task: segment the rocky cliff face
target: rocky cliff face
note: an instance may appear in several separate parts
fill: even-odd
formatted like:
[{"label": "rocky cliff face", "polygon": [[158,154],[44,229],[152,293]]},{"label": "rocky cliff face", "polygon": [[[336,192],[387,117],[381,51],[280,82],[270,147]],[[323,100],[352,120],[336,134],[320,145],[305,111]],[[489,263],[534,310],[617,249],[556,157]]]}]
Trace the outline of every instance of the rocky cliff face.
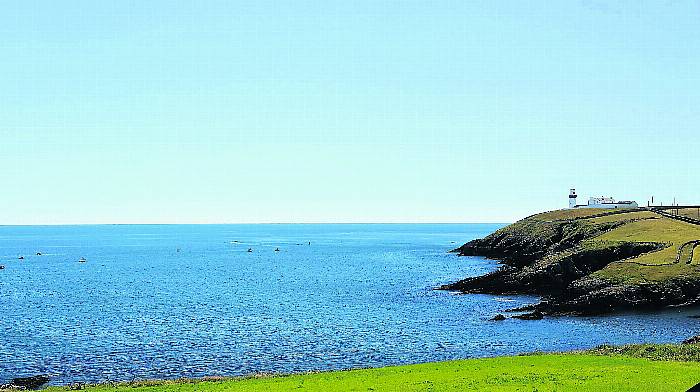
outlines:
[{"label": "rocky cliff face", "polygon": [[452,251],[464,256],[482,256],[500,259],[506,264],[512,266],[523,266],[548,255],[580,245],[583,240],[595,237],[607,231],[623,225],[624,221],[611,222],[594,225],[585,223],[581,220],[559,221],[542,221],[531,218],[517,222],[482,239],[475,239]]},{"label": "rocky cliff face", "polygon": [[615,311],[619,309],[650,309],[674,306],[688,306],[700,304],[700,282],[693,279],[686,279],[682,278],[665,280],[666,281],[632,284],[616,284],[608,280],[591,277],[586,277],[572,283],[568,290],[563,295],[538,304],[535,308],[551,313],[595,314]]},{"label": "rocky cliff face", "polygon": [[594,274],[612,263],[620,261],[631,261],[638,256],[664,249],[670,245],[664,242],[606,241],[591,241],[596,237],[632,221],[623,219],[598,222],[587,219],[547,220],[528,218],[500,230],[482,239],[474,240],[453,251],[463,256],[482,256],[501,260],[503,265],[500,269],[486,275],[468,278],[440,288],[450,290],[457,290],[467,293],[512,294],[535,294],[543,297],[542,302],[528,309],[548,314],[576,313],[585,314],[606,312],[626,308],[649,308],[692,304],[700,301],[700,282],[682,277],[656,282],[617,282],[613,279],[604,279]]},{"label": "rocky cliff face", "polygon": [[504,267],[486,275],[466,279],[443,287],[447,289],[458,290],[465,292],[478,293],[507,294],[521,293],[545,295],[562,295],[567,293],[571,287],[572,283],[601,269],[612,262],[638,256],[645,253],[663,248],[663,244],[626,242],[628,243],[606,244],[600,247],[576,248],[549,254],[523,265],[511,261]]}]

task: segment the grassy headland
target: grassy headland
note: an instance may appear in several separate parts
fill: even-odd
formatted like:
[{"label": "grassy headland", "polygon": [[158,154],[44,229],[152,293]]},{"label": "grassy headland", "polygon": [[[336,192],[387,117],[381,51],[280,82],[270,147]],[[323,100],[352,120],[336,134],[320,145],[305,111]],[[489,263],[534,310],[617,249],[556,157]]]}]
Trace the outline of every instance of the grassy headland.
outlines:
[{"label": "grassy headland", "polygon": [[503,260],[503,268],[485,276],[470,278],[448,285],[443,288],[480,293],[529,293],[543,295],[546,300],[536,308],[548,313],[575,312],[603,312],[621,308],[644,308],[695,304],[700,296],[700,226],[669,218],[645,209],[613,210],[587,209],[583,208],[555,211],[534,215],[499,230],[483,239],[472,241],[455,250],[462,255],[478,255]]},{"label": "grassy headland", "polygon": [[[170,381],[150,381],[109,385],[97,385],[86,388],[88,392],[162,392],[169,391],[186,392],[205,391],[209,392],[232,391],[466,391],[474,390],[503,391],[637,391],[683,391],[700,382],[700,362],[691,362],[700,359],[700,345],[633,345],[618,347],[605,346],[585,352],[562,354],[538,354],[521,356],[475,359],[371,369],[316,373],[282,376],[265,376],[205,381],[190,380]],[[52,387],[48,391],[55,392],[66,390],[60,387]]]}]

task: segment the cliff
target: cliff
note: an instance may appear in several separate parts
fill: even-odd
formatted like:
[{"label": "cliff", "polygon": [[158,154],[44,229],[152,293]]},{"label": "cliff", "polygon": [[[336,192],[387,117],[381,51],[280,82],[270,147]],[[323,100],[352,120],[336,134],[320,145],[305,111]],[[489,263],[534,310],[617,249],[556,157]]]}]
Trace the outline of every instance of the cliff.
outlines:
[{"label": "cliff", "polygon": [[597,209],[575,209],[556,211],[534,215],[501,229],[486,237],[469,242],[453,251],[462,256],[483,256],[501,261],[501,268],[486,275],[468,278],[440,288],[468,293],[510,294],[534,294],[542,296],[542,302],[527,309],[546,314],[576,313],[581,314],[600,313],[623,309],[655,308],[690,305],[700,302],[700,226],[663,216],[649,210],[637,209],[608,211]]}]

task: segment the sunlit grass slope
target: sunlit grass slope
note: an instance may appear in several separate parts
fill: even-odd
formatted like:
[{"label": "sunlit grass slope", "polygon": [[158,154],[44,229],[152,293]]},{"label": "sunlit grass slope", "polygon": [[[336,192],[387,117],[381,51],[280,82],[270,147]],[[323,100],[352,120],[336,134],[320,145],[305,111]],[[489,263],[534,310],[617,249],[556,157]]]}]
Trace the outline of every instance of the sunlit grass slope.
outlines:
[{"label": "sunlit grass slope", "polygon": [[[612,263],[602,270],[597,272],[598,276],[612,278],[621,281],[637,282],[650,281],[660,281],[673,278],[700,278],[700,268],[698,264],[700,257],[700,248],[694,248],[689,242],[700,240],[700,226],[690,224],[668,218],[659,217],[652,219],[645,219],[631,222],[602,235],[592,241],[617,241],[658,242],[667,243],[668,247],[658,251],[645,254],[632,260]],[[622,214],[619,218],[634,214]],[[692,257],[692,263],[687,263]]]},{"label": "sunlit grass slope", "polygon": [[[700,363],[692,362],[654,361],[647,359],[616,355],[608,356],[585,354],[552,354],[465,360],[382,368],[273,377],[251,378],[201,382],[183,381],[142,383],[89,387],[88,392],[156,392],[175,391],[179,392],[264,391],[500,391],[683,391],[700,382]],[[62,388],[52,388],[56,391]]]},{"label": "sunlit grass slope", "polygon": [[621,282],[637,283],[659,281],[675,278],[700,278],[700,246],[693,247],[692,241],[700,240],[700,226],[687,223],[661,216],[650,211],[638,210],[626,210],[611,211],[584,208],[553,211],[533,216],[529,219],[551,222],[574,220],[584,225],[593,226],[618,222],[621,225],[594,238],[584,241],[582,245],[589,248],[598,248],[617,243],[630,242],[652,242],[666,244],[663,249],[645,254],[632,259],[613,262],[593,275]]}]

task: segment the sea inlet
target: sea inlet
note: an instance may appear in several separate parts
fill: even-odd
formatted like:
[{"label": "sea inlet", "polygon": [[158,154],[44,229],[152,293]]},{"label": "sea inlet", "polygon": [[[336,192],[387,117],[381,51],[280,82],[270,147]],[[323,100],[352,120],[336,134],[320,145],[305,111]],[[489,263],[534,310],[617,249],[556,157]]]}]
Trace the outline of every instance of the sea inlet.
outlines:
[{"label": "sea inlet", "polygon": [[504,225],[494,224],[346,224],[274,225],[158,225],[2,226],[0,234],[0,292],[0,383],[19,376],[47,374],[53,384],[189,377],[354,368],[523,353],[537,350],[554,351],[589,348],[603,343],[676,342],[698,333],[700,319],[690,317],[700,310],[676,310],[653,313],[627,313],[593,317],[562,317],[533,321],[511,319],[495,322],[488,319],[508,309],[537,301],[537,297],[519,296],[465,295],[433,290],[439,285],[496,269],[498,262],[477,257],[459,257],[447,252],[469,240],[484,236]]}]

